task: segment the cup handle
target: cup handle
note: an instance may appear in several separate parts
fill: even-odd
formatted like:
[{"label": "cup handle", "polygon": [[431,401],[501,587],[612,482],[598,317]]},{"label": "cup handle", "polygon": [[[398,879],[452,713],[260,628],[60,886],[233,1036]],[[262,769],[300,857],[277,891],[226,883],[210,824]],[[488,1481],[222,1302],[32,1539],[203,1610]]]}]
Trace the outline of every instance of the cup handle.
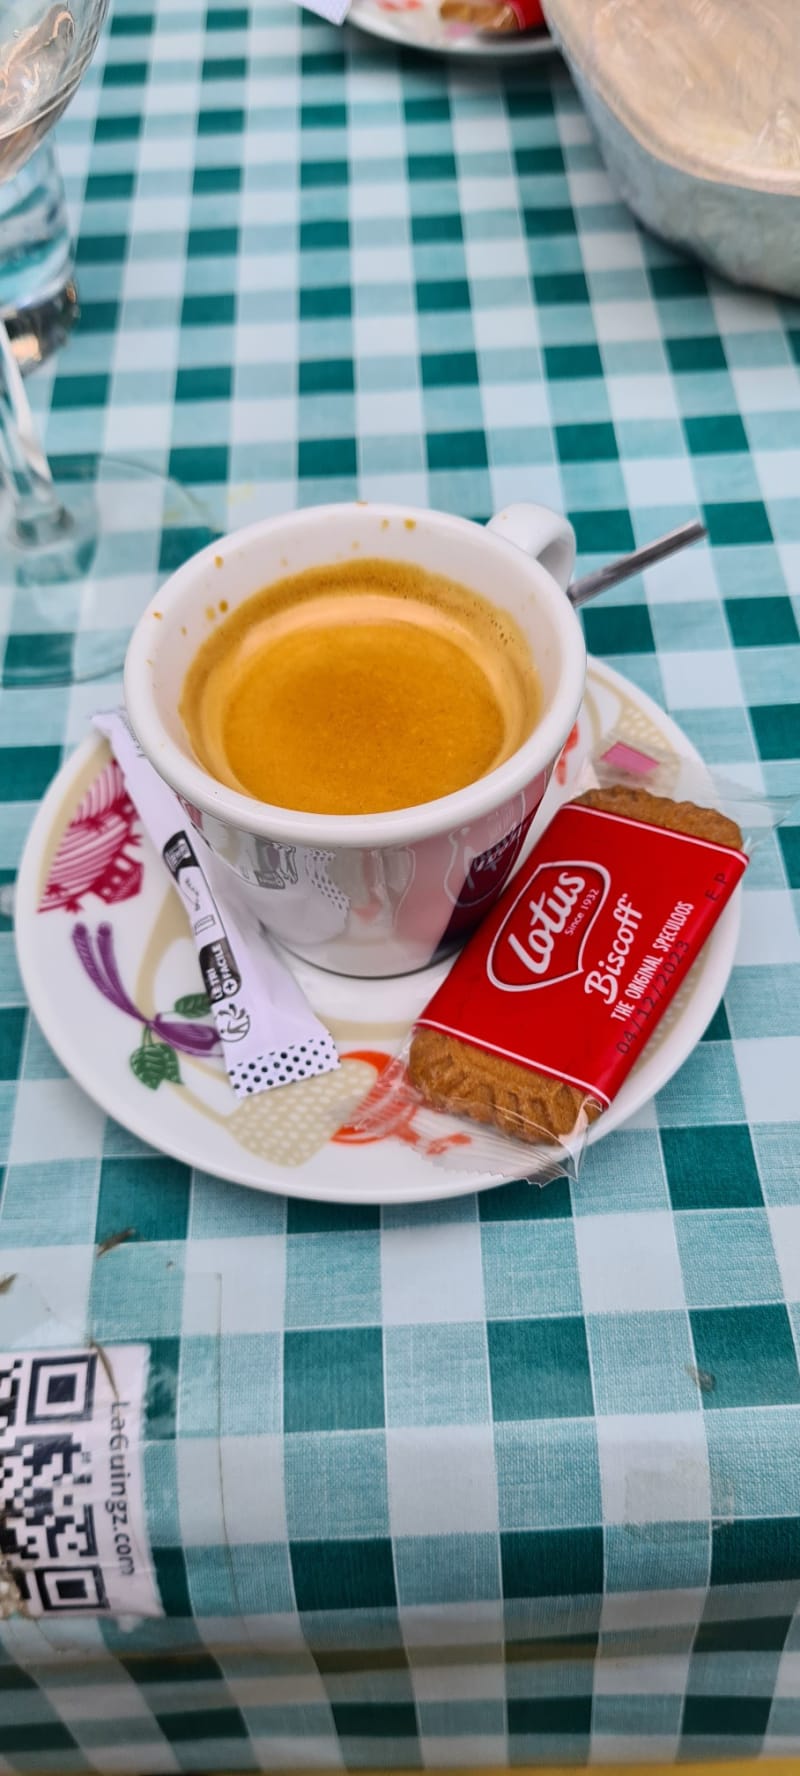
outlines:
[{"label": "cup handle", "polygon": [[576,549],[575,533],[568,520],[546,507],[535,504],[521,503],[508,506],[491,519],[487,528],[500,537],[538,559],[564,591],[568,586],[574,564]]}]

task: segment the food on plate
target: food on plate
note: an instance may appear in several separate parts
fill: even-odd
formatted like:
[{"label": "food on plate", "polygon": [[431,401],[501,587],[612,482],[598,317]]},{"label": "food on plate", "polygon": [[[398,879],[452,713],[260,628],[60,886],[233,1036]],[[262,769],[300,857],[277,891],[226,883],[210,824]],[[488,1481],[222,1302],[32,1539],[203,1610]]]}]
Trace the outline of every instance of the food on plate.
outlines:
[{"label": "food on plate", "polygon": [[470,25],[477,30],[499,35],[509,34],[543,26],[545,21],[539,0],[440,0],[439,15],[445,21]]}]

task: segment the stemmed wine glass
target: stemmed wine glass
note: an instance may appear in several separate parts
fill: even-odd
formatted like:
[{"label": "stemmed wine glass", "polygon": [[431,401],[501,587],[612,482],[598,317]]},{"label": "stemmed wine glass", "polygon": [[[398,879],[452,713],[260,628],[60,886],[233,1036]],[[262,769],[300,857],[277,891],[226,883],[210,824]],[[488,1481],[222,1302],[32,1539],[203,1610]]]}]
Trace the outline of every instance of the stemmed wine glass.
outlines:
[{"label": "stemmed wine glass", "polygon": [[[141,465],[108,457],[65,459],[63,498],[38,437],[22,379],[4,324],[0,323],[0,477],[5,495],[0,520],[0,592],[10,606],[3,676],[6,685],[61,683],[104,675],[121,667],[129,631],[164,575],[214,536],[203,508],[173,482]],[[53,126],[75,93],[94,52],[109,0],[13,0],[0,9],[0,183],[16,175]]]}]

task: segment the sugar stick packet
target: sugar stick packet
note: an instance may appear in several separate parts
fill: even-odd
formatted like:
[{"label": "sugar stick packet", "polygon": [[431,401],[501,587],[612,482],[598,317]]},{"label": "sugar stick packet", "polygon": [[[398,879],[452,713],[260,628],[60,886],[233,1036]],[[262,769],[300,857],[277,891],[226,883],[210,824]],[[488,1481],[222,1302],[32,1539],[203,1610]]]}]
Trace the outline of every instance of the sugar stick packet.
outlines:
[{"label": "sugar stick packet", "polygon": [[187,913],[230,1084],[237,1099],[336,1069],[340,1061],[332,1037],[312,1011],[290,971],[280,961],[256,919],[240,904],[234,910],[220,886],[212,861],[200,835],[189,824],[177,797],[144,757],[124,708],[95,713],[93,724],[109,741],[145,830],[165,864]]}]

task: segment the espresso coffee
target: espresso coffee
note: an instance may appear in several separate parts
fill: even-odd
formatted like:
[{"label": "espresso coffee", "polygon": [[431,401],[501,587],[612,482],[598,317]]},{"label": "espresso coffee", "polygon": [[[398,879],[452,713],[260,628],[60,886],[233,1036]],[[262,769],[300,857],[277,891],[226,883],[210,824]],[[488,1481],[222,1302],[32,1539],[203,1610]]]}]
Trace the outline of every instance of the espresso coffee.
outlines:
[{"label": "espresso coffee", "polygon": [[459,583],[404,563],[364,559],[312,569],[265,587],[214,628],[195,656],[183,685],[180,712],[198,760],[221,782],[268,804],[319,814],[364,814],[416,806],[456,791],[485,775],[517,750],[535,726],[542,701],[537,675],[526,640],[514,619]]}]

